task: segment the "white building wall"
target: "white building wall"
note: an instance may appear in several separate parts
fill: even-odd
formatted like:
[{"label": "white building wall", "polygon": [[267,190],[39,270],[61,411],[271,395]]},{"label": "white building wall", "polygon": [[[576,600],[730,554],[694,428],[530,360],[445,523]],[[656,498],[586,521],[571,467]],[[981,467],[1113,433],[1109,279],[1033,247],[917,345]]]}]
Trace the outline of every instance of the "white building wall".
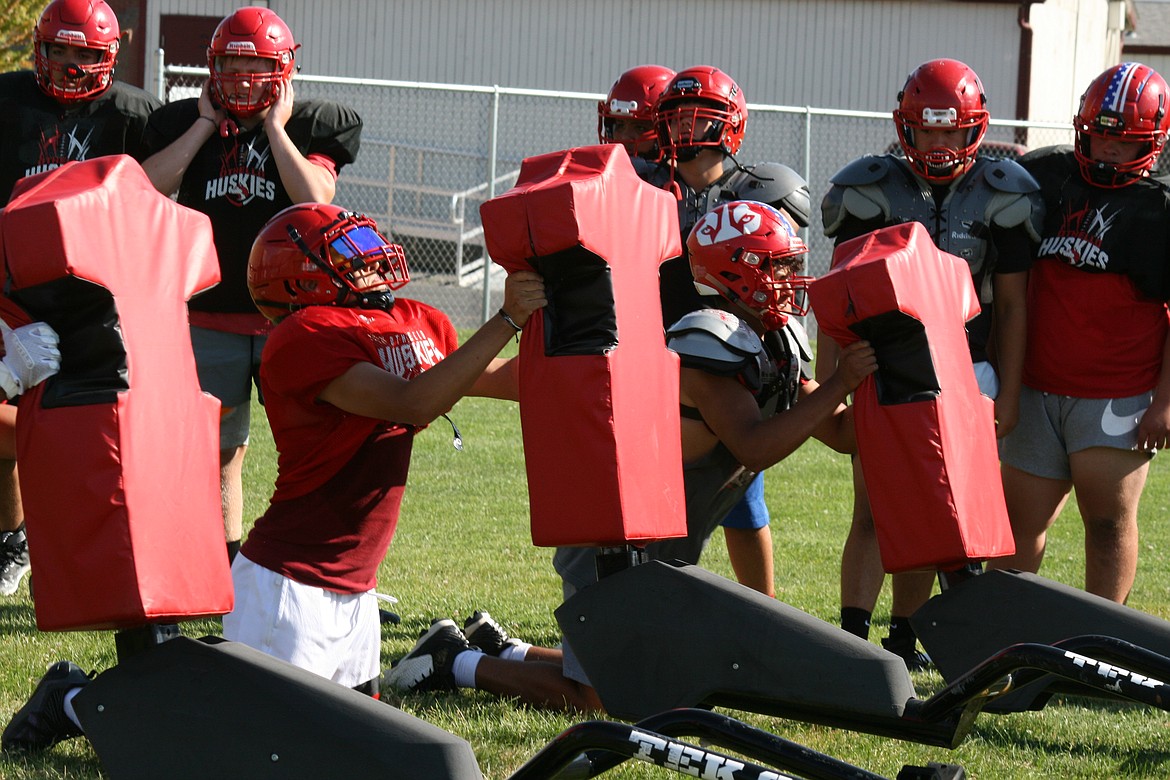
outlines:
[{"label": "white building wall", "polygon": [[[603,92],[619,72],[634,65],[655,62],[678,69],[695,63],[719,66],[738,80],[750,102],[888,111],[907,72],[926,59],[948,55],[966,61],[980,74],[991,100],[994,116],[1012,117],[1015,113],[1019,30],[1016,4],[938,0],[568,0],[305,0],[271,0],[267,4],[283,17],[303,44],[299,57],[304,73],[399,80]],[[146,30],[149,49],[157,48],[160,13],[225,15],[241,4],[219,0],[158,0],[149,4]],[[1102,0],[1048,0],[1044,5],[1106,4]]]},{"label": "white building wall", "polygon": [[1034,65],[1030,101],[1029,118],[1039,121],[1070,122],[1081,95],[1094,77],[1120,60],[1121,32],[1119,10],[1125,4],[1103,0],[1047,0],[1031,6],[1031,23],[1034,30]]}]

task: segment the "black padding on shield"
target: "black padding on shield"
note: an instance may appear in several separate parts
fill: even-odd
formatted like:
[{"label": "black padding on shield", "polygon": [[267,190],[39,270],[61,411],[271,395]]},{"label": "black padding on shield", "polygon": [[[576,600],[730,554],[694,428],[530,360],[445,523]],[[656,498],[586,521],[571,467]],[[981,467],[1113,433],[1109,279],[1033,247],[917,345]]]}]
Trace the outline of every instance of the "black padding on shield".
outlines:
[{"label": "black padding on shield", "polygon": [[609,264],[594,253],[580,246],[532,259],[531,264],[543,276],[548,303],[543,312],[546,356],[602,355],[618,345],[617,320],[612,274]]},{"label": "black padding on shield", "polygon": [[[963,581],[927,601],[911,618],[911,624],[927,652],[946,681],[951,683],[980,663],[1012,645],[1022,643],[1050,644],[1073,637],[1088,635],[1111,636],[1164,655],[1170,654],[1170,623],[1081,590],[1028,573],[995,570]],[[984,709],[990,712],[1016,712],[1043,708],[1053,689],[1093,696],[1100,693],[1049,674],[1038,681],[989,702]]]},{"label": "black padding on shield", "polygon": [[116,780],[160,777],[199,780],[216,777],[261,778],[329,778],[398,777],[478,780],[482,777],[470,745],[462,739],[378,701],[237,643],[210,637],[202,640],[178,638],[128,659],[98,676],[75,698],[74,705],[85,732],[95,748],[107,776]]},{"label": "black padding on shield", "polygon": [[891,405],[933,400],[941,393],[941,386],[934,367],[924,326],[921,321],[903,312],[895,310],[864,319],[849,326],[857,335],[871,342],[880,368],[874,375],[878,403],[884,405]]},{"label": "black padding on shield", "polygon": [[653,561],[610,576],[576,593],[556,611],[558,622],[610,715],[634,721],[675,707],[720,706],[829,724],[850,723],[860,720],[898,720],[915,691],[901,659],[860,638],[755,591],[692,565]]},{"label": "black padding on shield", "polygon": [[46,408],[115,403],[118,393],[128,389],[126,349],[115,299],[108,288],[72,275],[14,292],[12,296],[34,319],[49,323],[60,337],[61,371],[46,382],[41,404]]}]

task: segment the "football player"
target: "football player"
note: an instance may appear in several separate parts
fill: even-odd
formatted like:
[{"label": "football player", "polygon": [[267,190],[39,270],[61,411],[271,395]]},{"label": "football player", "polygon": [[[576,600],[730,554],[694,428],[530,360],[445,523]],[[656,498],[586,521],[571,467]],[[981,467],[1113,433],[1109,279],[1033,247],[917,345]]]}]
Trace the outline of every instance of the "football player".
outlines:
[{"label": "football player", "polygon": [[1170,297],[1170,200],[1167,185],[1151,175],[1170,131],[1170,91],[1164,78],[1145,64],[1127,62],[1108,68],[1088,85],[1074,118],[1075,146],[1040,149],[1023,157],[1021,163],[1038,180],[1046,208],[1040,244],[1028,284],[1027,341],[1019,424],[1004,440],[1001,450],[1003,484],[1016,545],[1016,555],[994,560],[994,566],[1037,572],[1044,558],[1046,533],[1074,488],[1085,531],[1085,590],[1124,604],[1135,582],[1138,552],[1137,511],[1153,453],[1170,445],[1170,330],[1167,326],[1167,301]]},{"label": "football player", "polygon": [[[981,159],[976,155],[988,126],[987,100],[979,78],[968,65],[950,58],[926,61],[911,72],[898,96],[893,116],[902,155],[862,156],[836,173],[821,206],[824,232],[838,244],[875,229],[910,221],[924,225],[939,248],[967,261],[983,312],[968,324],[968,344],[982,393],[994,399],[998,436],[1002,437],[1016,425],[1024,357],[1024,316],[1027,275],[1042,215],[1038,184],[1016,161]],[[841,618],[843,628],[867,639],[871,614],[885,578],[860,465],[854,460],[854,519],[842,553]],[[903,658],[911,669],[924,668],[930,661],[919,650],[908,618],[931,596],[933,573],[908,573],[893,576],[893,600],[889,635],[882,644]],[[837,347],[833,339],[818,339],[818,372],[828,373],[836,362]]]},{"label": "football player", "polygon": [[413,436],[468,394],[517,399],[519,390],[511,362],[495,356],[545,301],[541,277],[532,271],[508,276],[502,310],[457,350],[455,330],[444,314],[428,305],[392,294],[409,280],[402,248],[385,240],[372,220],[326,204],[303,204],[281,211],[260,233],[251,251],[247,284],[258,309],[276,324],[264,348],[259,377],[278,455],[278,476],[268,511],[257,520],[232,568],[236,599],[234,611],[224,618],[224,635],[347,686],[377,693],[381,639],[379,613],[373,592],[376,571],[393,537],[407,475]]},{"label": "football player", "polygon": [[190,302],[193,345],[201,386],[221,401],[221,486],[223,491],[225,532],[230,557],[238,550],[242,531],[242,466],[248,442],[251,391],[269,324],[254,308],[245,281],[249,245],[264,224],[282,209],[300,202],[332,202],[339,170],[357,156],[362,123],[356,112],[330,101],[294,101],[293,76],[298,45],[286,24],[269,8],[245,7],[229,15],[217,26],[207,51],[210,74],[199,97],[169,103],[152,115],[145,134],[150,156],[143,165],[156,187],[165,194],[177,193],[178,202],[210,216],[222,277],[220,284]]},{"label": "football player", "polygon": [[[643,179],[676,193],[685,256],[665,262],[660,269],[660,293],[664,326],[668,328],[686,314],[706,305],[696,292],[685,255],[688,236],[699,218],[720,204],[738,199],[769,203],[801,228],[809,221],[809,195],[805,181],[788,166],[771,162],[743,165],[736,158],[745,136],[748,113],[746,98],[738,84],[726,73],[708,65],[683,69],[670,80],[655,106],[655,130],[664,159],[656,166],[642,172]],[[762,473],[755,478],[741,502],[730,509],[722,523],[730,560],[738,581],[772,597],[775,592],[772,542],[769,513],[764,498],[764,479]],[[667,540],[650,547],[652,557],[697,563],[710,535]]]},{"label": "football player", "polygon": [[611,87],[605,99],[598,104],[598,139],[601,144],[622,144],[638,169],[643,162],[657,162],[662,158],[654,126],[654,110],[656,102],[675,74],[671,69],[656,65],[641,65],[623,72]]},{"label": "football player", "polygon": [[[148,116],[160,103],[153,97],[139,89],[113,79],[120,42],[120,30],[116,16],[105,0],[53,0],[42,10],[33,33],[33,69],[0,74],[0,112],[6,119],[0,127],[0,205],[7,202],[17,181],[24,177],[51,170],[69,161],[81,161],[112,154],[128,154],[142,161],[146,153],[141,139]],[[12,595],[30,567],[13,455],[0,450],[0,595]],[[0,428],[11,438],[17,407],[0,404]]]},{"label": "football player", "polygon": [[[860,341],[843,350],[838,369],[819,386],[807,373],[810,348],[796,316],[804,314],[803,293],[809,279],[801,276],[806,248],[788,217],[764,203],[735,201],[718,206],[699,220],[687,240],[692,282],[706,306],[683,317],[668,330],[668,346],[680,355],[680,415],[689,532],[707,536],[743,496],[756,473],[784,459],[812,435],[841,451],[854,450],[852,415],[843,402],[864,378],[876,370],[876,358],[868,342]],[[475,652],[469,640],[490,620],[474,614],[462,632],[450,618],[435,622],[408,653],[386,672],[387,683],[402,691],[473,687],[519,698],[535,706],[590,711],[602,706],[570,648],[536,648],[510,639],[492,622],[496,641],[488,643],[477,637]],[[596,580],[594,549],[564,547],[556,552],[568,595]]]}]

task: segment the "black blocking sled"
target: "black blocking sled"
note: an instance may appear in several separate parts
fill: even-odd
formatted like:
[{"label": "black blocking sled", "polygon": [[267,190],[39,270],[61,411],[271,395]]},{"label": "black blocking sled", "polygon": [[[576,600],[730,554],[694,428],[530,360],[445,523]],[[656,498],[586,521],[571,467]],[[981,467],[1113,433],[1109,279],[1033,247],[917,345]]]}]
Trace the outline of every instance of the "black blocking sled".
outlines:
[{"label": "black blocking sled", "polygon": [[[236,643],[212,637],[196,640],[180,636],[144,645],[95,678],[74,700],[76,711],[108,777],[121,780],[163,776],[180,780],[211,777],[306,778],[375,776],[443,780],[478,780],[482,777],[472,749],[463,739],[378,701]],[[882,780],[880,776],[709,711],[681,709],[651,717],[636,725],[603,721],[584,722],[559,735],[512,776],[516,780],[593,777],[631,759],[652,764],[686,775],[739,780],[780,780],[784,778],[852,778],[856,780]],[[962,768],[934,763],[926,767],[905,766],[898,777],[952,780],[965,777]],[[705,744],[729,748],[747,759],[679,740],[685,736],[701,737]]]}]

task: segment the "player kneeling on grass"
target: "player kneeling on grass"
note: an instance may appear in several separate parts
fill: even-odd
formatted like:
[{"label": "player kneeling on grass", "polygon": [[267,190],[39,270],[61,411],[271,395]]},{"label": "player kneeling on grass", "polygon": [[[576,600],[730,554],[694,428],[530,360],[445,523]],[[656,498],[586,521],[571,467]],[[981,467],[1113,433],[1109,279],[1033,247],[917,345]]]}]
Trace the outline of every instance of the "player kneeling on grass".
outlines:
[{"label": "player kneeling on grass", "polygon": [[[377,696],[380,671],[380,620],[374,589],[377,566],[385,556],[397,523],[415,434],[468,394],[516,399],[519,389],[513,364],[496,355],[545,300],[542,277],[532,272],[513,273],[506,281],[503,308],[458,350],[455,328],[444,314],[429,305],[392,295],[409,280],[402,247],[388,242],[372,220],[328,204],[299,204],[276,214],[259,233],[249,257],[248,284],[258,309],[276,323],[261,356],[260,382],[278,455],[278,475],[268,511],[259,518],[234,563],[235,610],[224,617],[224,636],[337,682]],[[4,749],[40,750],[82,732],[67,710],[70,695],[89,680],[75,664],[60,662],[51,668],[3,735]]]},{"label": "player kneeling on grass", "polygon": [[[803,291],[809,279],[799,275],[807,249],[790,221],[776,209],[759,202],[735,201],[721,205],[701,217],[687,240],[689,263],[695,287],[710,307],[686,314],[667,331],[668,346],[680,355],[681,434],[688,528],[708,536],[743,496],[757,472],[776,464],[813,436],[842,451],[855,450],[851,412],[843,404],[848,394],[878,366],[869,342],[859,341],[843,349],[836,371],[818,386],[806,369],[811,353],[802,328],[793,315],[803,314]],[[567,641],[560,649],[534,647],[511,639],[489,614],[477,611],[461,628],[451,619],[438,620],[386,674],[388,684],[402,692],[472,687],[518,698],[535,706],[588,711],[603,708]],[[595,581],[595,549],[561,548],[555,561],[567,595]]]}]

